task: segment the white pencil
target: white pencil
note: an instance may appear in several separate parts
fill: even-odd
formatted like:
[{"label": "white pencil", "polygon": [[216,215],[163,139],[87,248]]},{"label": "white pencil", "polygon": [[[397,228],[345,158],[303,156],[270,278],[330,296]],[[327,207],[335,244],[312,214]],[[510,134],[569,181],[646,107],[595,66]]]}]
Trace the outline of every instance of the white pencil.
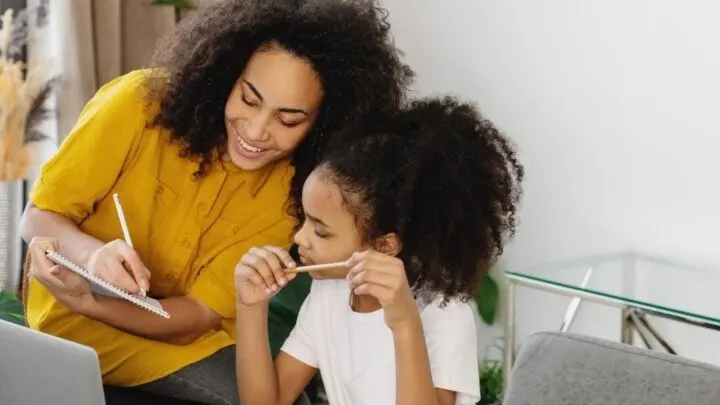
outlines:
[{"label": "white pencil", "polygon": [[122,230],[124,237],[125,242],[132,248],[133,247],[129,231],[127,224],[122,207],[120,202],[118,193],[114,193],[113,198],[115,205],[117,214]]},{"label": "white pencil", "polygon": [[[118,193],[114,193],[113,198],[115,205],[118,218],[121,226],[125,241],[130,247],[134,249],[130,235],[126,220],[122,206],[120,202]],[[140,286],[140,296],[146,296],[147,292]]]}]

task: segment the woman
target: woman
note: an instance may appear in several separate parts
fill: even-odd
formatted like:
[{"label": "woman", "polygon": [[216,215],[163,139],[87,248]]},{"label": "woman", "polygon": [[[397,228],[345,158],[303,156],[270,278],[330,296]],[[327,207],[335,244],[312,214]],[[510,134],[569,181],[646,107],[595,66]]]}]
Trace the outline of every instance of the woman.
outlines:
[{"label": "woman", "polygon": [[[103,86],[83,110],[76,125],[56,155],[44,166],[23,219],[22,234],[26,241],[36,238],[31,248],[32,276],[27,303],[28,323],[34,328],[93,347],[99,355],[105,385],[137,386],[150,391],[211,404],[237,404],[234,370],[233,331],[235,312],[233,268],[252,245],[289,245],[294,227],[303,216],[300,200],[301,187],[333,136],[347,127],[371,122],[400,105],[412,74],[399,60],[392,45],[384,13],[374,1],[237,1],[221,1],[183,22],[156,55],[154,69],[131,72]],[[158,297],[171,316],[167,321],[128,302],[93,294],[86,281],[48,262],[42,251],[50,247],[121,288]],[[114,192],[120,195],[133,245],[124,242],[112,199]]]}]

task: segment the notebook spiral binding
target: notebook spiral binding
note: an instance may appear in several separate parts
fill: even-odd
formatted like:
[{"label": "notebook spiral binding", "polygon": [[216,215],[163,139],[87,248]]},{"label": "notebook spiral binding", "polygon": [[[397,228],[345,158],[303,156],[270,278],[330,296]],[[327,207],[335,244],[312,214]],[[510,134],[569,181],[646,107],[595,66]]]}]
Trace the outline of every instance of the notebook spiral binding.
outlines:
[{"label": "notebook spiral binding", "polygon": [[162,307],[159,301],[149,297],[145,297],[127,292],[94,275],[82,267],[78,265],[56,252],[52,251],[46,251],[46,257],[56,264],[60,265],[77,274],[111,293],[113,295],[131,302],[140,307],[156,314],[169,320],[170,316]]}]

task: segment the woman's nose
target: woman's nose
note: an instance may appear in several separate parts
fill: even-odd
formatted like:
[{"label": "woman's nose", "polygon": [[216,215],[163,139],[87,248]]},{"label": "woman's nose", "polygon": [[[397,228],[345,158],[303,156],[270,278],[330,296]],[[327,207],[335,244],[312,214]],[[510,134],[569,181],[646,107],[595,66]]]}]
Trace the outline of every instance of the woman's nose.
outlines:
[{"label": "woman's nose", "polygon": [[253,119],[246,122],[246,133],[249,141],[259,142],[263,142],[269,140],[269,133],[267,130],[269,119],[265,114],[261,114]]}]

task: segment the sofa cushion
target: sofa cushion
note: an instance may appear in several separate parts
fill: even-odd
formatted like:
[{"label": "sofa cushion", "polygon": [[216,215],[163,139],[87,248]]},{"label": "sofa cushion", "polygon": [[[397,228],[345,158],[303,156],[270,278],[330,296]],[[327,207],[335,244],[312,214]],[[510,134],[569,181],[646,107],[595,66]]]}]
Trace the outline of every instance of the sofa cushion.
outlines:
[{"label": "sofa cushion", "polygon": [[505,396],[504,405],[548,405],[571,404],[597,405],[720,405],[720,368],[669,354],[654,352],[623,344],[575,334],[544,332],[531,335],[523,346],[518,355]]}]

